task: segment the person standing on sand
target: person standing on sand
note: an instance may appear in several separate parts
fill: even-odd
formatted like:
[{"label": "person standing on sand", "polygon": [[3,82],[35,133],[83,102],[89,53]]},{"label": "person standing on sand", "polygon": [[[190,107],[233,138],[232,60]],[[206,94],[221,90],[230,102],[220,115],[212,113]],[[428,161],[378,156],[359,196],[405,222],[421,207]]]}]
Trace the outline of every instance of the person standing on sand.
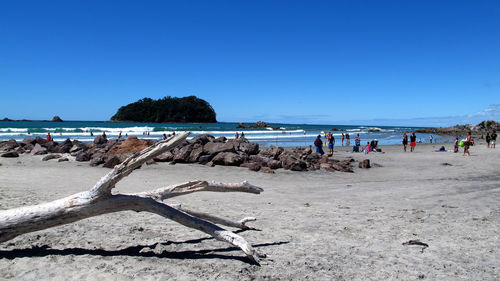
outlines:
[{"label": "person standing on sand", "polygon": [[333,150],[335,142],[335,139],[331,132],[329,132],[328,137],[328,143],[329,151],[329,155],[332,155],[333,154]]},{"label": "person standing on sand", "polygon": [[350,144],[350,137],[348,133],[347,132],[345,136],[346,140],[346,146],[349,146]]},{"label": "person standing on sand", "polygon": [[497,135],[495,131],[494,130],[491,136],[490,145],[491,148],[495,148],[496,141]]},{"label": "person standing on sand", "polygon": [[345,137],[343,132],[341,137],[342,147],[344,144],[344,139]]},{"label": "person standing on sand", "polygon": [[429,138],[431,145],[433,141],[433,136],[431,135],[430,134]]},{"label": "person standing on sand", "polygon": [[404,152],[406,152],[408,142],[408,138],[406,132],[403,134],[402,141]]},{"label": "person standing on sand", "polygon": [[324,153],[324,152],[322,148],[323,144],[323,143],[321,139],[321,135],[318,135],[316,141],[315,139],[314,144],[316,148],[316,152],[321,154],[322,156]]},{"label": "person standing on sand", "polygon": [[470,156],[469,148],[472,143],[471,134],[471,132],[468,132],[467,134],[466,141],[464,143],[464,153],[463,155],[464,157],[467,152],[468,157],[469,156]]},{"label": "person standing on sand", "polygon": [[490,142],[491,138],[490,137],[489,132],[488,132],[485,139],[486,141],[486,147],[489,148],[490,146]]},{"label": "person standing on sand", "polygon": [[414,131],[410,137],[410,151],[413,152],[416,145],[416,136]]}]

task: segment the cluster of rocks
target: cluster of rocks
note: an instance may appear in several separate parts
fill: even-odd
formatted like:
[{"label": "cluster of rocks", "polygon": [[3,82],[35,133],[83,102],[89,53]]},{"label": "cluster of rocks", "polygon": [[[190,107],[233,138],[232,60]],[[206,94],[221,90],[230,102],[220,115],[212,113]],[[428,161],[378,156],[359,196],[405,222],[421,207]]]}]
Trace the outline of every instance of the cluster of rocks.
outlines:
[{"label": "cluster of rocks", "polygon": [[[185,163],[197,163],[209,166],[221,165],[246,167],[251,170],[273,173],[275,169],[283,168],[294,171],[309,171],[321,169],[331,171],[353,172],[353,165],[354,159],[350,158],[338,160],[313,152],[311,147],[301,147],[286,149],[274,146],[260,149],[258,144],[249,142],[246,138],[230,139],[223,137],[216,138],[207,134],[194,137],[189,141],[185,141],[172,150],[155,157],[148,165],[156,162]],[[103,167],[112,168],[133,154],[157,142],[156,140],[139,139],[135,137],[130,137],[126,139],[108,139],[103,136],[97,136],[92,143],[83,143],[77,140],[69,140],[59,143],[41,138],[27,138],[18,143],[14,140],[0,142],[0,157],[17,157],[22,153],[29,153],[33,155],[40,155],[47,154],[42,160],[47,161],[53,159],[60,159],[57,161],[68,161],[68,154],[74,157],[76,161],[89,162],[91,166],[103,165]],[[370,168],[369,160],[358,163],[360,168]]]},{"label": "cluster of rocks", "polygon": [[258,121],[253,125],[249,125],[247,126],[240,122],[237,127],[237,128],[246,129],[258,129],[267,128],[271,128],[275,130],[281,129],[278,127],[269,125],[268,123],[262,121]]},{"label": "cluster of rocks", "polygon": [[470,124],[462,125],[457,125],[449,127],[428,128],[418,129],[415,131],[418,133],[424,133],[445,134],[453,135],[460,134],[465,134],[468,132],[475,134],[484,134],[488,132],[496,131],[496,132],[500,131],[500,123],[492,120],[487,121],[483,121],[476,125],[468,125]]}]

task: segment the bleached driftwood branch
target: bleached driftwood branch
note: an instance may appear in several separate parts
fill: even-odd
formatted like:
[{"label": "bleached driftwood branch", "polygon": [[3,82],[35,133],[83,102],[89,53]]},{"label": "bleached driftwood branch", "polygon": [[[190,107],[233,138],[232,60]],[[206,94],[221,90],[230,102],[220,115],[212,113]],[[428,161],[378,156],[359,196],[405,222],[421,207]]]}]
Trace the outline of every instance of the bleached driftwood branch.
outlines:
[{"label": "bleached driftwood branch", "polygon": [[112,190],[118,182],[147,161],[165,152],[174,148],[186,139],[189,133],[185,132],[178,135],[168,140],[159,142],[130,157],[99,180],[90,190],[72,195],[68,197],[42,204],[0,211],[0,243],[10,240],[19,235],[73,222],[90,217],[110,213],[128,210],[151,212],[175,221],[188,227],[200,230],[219,240],[227,242],[241,249],[253,262],[258,263],[259,255],[245,239],[214,224],[224,225],[247,230],[246,222],[255,220],[255,218],[245,218],[239,221],[234,221],[204,213],[187,210],[177,206],[171,206],[161,201],[169,198],[200,191],[225,192],[244,192],[258,194],[264,190],[245,182],[232,184],[202,181],[194,181],[170,186],[146,192],[131,194],[112,194]]}]

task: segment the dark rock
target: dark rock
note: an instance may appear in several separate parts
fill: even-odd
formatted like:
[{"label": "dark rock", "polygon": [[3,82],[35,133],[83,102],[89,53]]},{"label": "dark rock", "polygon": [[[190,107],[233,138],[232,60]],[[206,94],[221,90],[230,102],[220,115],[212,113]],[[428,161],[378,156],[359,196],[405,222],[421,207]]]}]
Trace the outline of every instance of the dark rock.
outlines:
[{"label": "dark rock", "polygon": [[199,157],[198,162],[200,164],[204,165],[210,162],[212,158],[212,156],[210,155],[203,155]]},{"label": "dark rock", "polygon": [[258,163],[262,166],[268,166],[268,163],[274,159],[266,157],[265,157],[258,155],[250,155],[249,157],[249,161],[251,162]]},{"label": "dark rock", "polygon": [[338,171],[347,172],[353,172],[352,167],[349,165],[343,165],[340,163],[332,163],[331,166],[334,170]]},{"label": "dark rock", "polygon": [[63,120],[58,116],[54,116],[52,120],[50,121],[55,122],[63,122]]},{"label": "dark rock", "polygon": [[43,146],[47,148],[48,152],[55,153],[58,146],[58,143],[53,141],[49,141]]},{"label": "dark rock", "polygon": [[75,160],[81,162],[85,162],[90,160],[90,154],[84,151],[80,151],[82,152],[79,152],[76,156]]},{"label": "dark rock", "polygon": [[235,153],[231,152],[222,152],[218,154],[212,159],[213,163],[217,165],[236,166],[238,166],[243,163],[243,158],[239,155]]},{"label": "dark rock", "polygon": [[264,173],[268,173],[273,174],[276,172],[271,169],[272,168],[266,167],[262,167],[260,171]]},{"label": "dark rock", "polygon": [[188,158],[188,162],[191,163],[199,162],[198,161],[203,152],[203,145],[199,143],[194,143],[192,149]]},{"label": "dark rock", "polygon": [[30,144],[34,145],[36,143],[35,139],[27,137],[28,138],[24,138],[22,142],[22,143],[26,144]]},{"label": "dark rock", "polygon": [[43,148],[39,143],[36,143],[34,147],[31,151],[30,153],[33,155],[40,155],[47,154],[47,150],[44,146]]},{"label": "dark rock", "polygon": [[19,157],[19,154],[17,152],[13,151],[8,151],[10,152],[6,152],[0,155],[2,157],[8,158],[12,158]]},{"label": "dark rock", "polygon": [[208,142],[203,147],[203,154],[212,155],[212,156],[222,152],[235,152],[234,147],[232,143],[231,143]]},{"label": "dark rock", "polygon": [[213,142],[218,142],[216,143],[220,142],[225,143],[227,140],[227,138],[223,136],[221,136],[213,140]]},{"label": "dark rock", "polygon": [[119,157],[115,155],[107,159],[103,166],[103,167],[110,168],[114,168],[114,167],[122,162]]},{"label": "dark rock", "polygon": [[261,151],[257,154],[260,156],[273,159],[278,160],[280,155],[282,154],[284,150],[282,147],[272,146],[259,150]]},{"label": "dark rock", "polygon": [[273,169],[278,169],[282,167],[282,165],[280,161],[276,160],[272,160],[268,162],[267,165],[269,168],[275,170]]},{"label": "dark rock", "polygon": [[215,139],[214,137],[208,134],[201,134],[203,135],[199,135],[190,140],[190,142],[191,144],[198,143],[202,145],[204,145],[209,142],[213,142]]},{"label": "dark rock", "polygon": [[7,151],[13,150],[15,148],[21,146],[15,141],[17,140],[12,139],[11,140],[0,142],[0,150]]},{"label": "dark rock", "polygon": [[107,156],[105,153],[101,152],[97,152],[93,154],[92,155],[89,165],[93,167],[102,164],[106,163],[105,162],[105,160]]},{"label": "dark rock", "polygon": [[300,159],[292,152],[287,151],[282,154],[279,157],[282,164],[283,168],[288,169],[294,171],[306,171],[308,167],[307,163],[304,161]]},{"label": "dark rock", "polygon": [[104,147],[106,151],[109,151],[112,147],[120,145],[123,141],[121,139],[113,138],[114,139],[110,139],[105,143]]},{"label": "dark rock", "polygon": [[6,117],[1,120],[2,121],[13,121],[13,120]]},{"label": "dark rock", "polygon": [[167,151],[167,152],[161,154],[153,158],[154,161],[159,162],[168,162],[173,160],[174,156],[171,151]]},{"label": "dark rock", "polygon": [[177,163],[188,163],[188,160],[190,155],[193,148],[193,145],[187,145],[177,150],[174,150],[174,156],[173,161],[175,161]]},{"label": "dark rock", "polygon": [[60,143],[55,147],[54,152],[57,153],[69,153],[71,148],[74,146],[69,138],[64,141],[65,142]]},{"label": "dark rock", "polygon": [[60,154],[50,154],[42,158],[42,161],[46,161],[54,159],[58,159],[62,157]]},{"label": "dark rock", "polygon": [[94,138],[94,144],[98,145],[107,143],[107,141],[108,141],[106,136],[102,135],[99,135]]},{"label": "dark rock", "polygon": [[358,168],[368,168],[372,167],[370,165],[370,160],[368,159],[364,159],[366,160],[360,161],[358,166],[360,167]]},{"label": "dark rock", "polygon": [[23,147],[19,146],[15,148],[14,151],[20,154],[25,153],[26,151]]},{"label": "dark rock", "polygon": [[65,157],[64,158],[60,158],[59,157],[58,162],[62,162],[69,161],[69,159]]},{"label": "dark rock", "polygon": [[244,143],[240,143],[239,148],[239,150],[249,155],[255,155],[259,153],[259,146],[257,143],[253,143],[245,142]]},{"label": "dark rock", "polygon": [[262,166],[258,163],[243,163],[239,165],[241,166],[239,167],[244,167],[249,169],[250,170],[254,171],[258,171],[260,170]]},{"label": "dark rock", "polygon": [[46,144],[47,140],[43,138],[42,138],[39,136],[38,135],[35,139],[35,142],[32,144],[34,145],[38,143],[38,144],[42,145],[42,146]]}]

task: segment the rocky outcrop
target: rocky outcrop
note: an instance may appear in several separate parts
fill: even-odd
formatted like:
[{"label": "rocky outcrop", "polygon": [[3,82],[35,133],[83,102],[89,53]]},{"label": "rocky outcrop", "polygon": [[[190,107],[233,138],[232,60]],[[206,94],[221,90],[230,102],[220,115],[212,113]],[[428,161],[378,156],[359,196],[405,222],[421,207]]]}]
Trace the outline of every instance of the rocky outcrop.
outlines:
[{"label": "rocky outcrop", "polygon": [[448,135],[465,134],[468,132],[475,134],[485,134],[488,132],[494,132],[492,131],[499,132],[500,130],[500,123],[492,120],[487,121],[483,121],[476,125],[468,125],[470,124],[462,125],[457,125],[449,127],[428,128],[418,129],[415,131],[418,133],[424,133],[441,134]]},{"label": "rocky outcrop", "polygon": [[50,121],[55,122],[63,122],[63,120],[58,116],[54,116],[52,120]]},{"label": "rocky outcrop", "polygon": [[261,121],[259,121],[252,125],[245,126],[244,123],[242,123],[240,122],[237,127],[237,128],[246,129],[256,129],[267,128],[271,128],[276,130],[280,128],[275,126],[270,126],[268,123]]},{"label": "rocky outcrop", "polygon": [[[282,168],[294,171],[312,171],[320,169],[327,171],[353,172],[352,164],[354,160],[350,158],[339,160],[317,154],[313,152],[311,147],[284,148],[273,146],[260,149],[259,144],[249,142],[246,138],[232,139],[228,140],[223,137],[215,138],[210,135],[200,135],[181,144],[172,150],[159,155],[154,158],[154,162],[187,163],[197,163],[202,165],[213,166],[217,165],[245,167],[253,171],[258,171],[266,173],[274,173],[274,170]],[[119,139],[108,139],[97,136],[92,143],[83,143],[76,140],[72,141],[68,139],[60,143],[49,141],[39,137],[35,138],[27,138],[18,144],[15,140],[0,142],[0,149],[4,151],[2,157],[15,157],[16,153],[29,152],[34,155],[47,154],[42,160],[46,161],[59,158],[59,161],[68,161],[66,154],[72,155],[77,162],[89,162],[90,166],[101,166],[112,169],[115,165],[122,163],[126,158],[156,142],[152,140],[139,139],[135,137],[130,137],[125,140]],[[359,167],[368,167],[362,162]]]}]

